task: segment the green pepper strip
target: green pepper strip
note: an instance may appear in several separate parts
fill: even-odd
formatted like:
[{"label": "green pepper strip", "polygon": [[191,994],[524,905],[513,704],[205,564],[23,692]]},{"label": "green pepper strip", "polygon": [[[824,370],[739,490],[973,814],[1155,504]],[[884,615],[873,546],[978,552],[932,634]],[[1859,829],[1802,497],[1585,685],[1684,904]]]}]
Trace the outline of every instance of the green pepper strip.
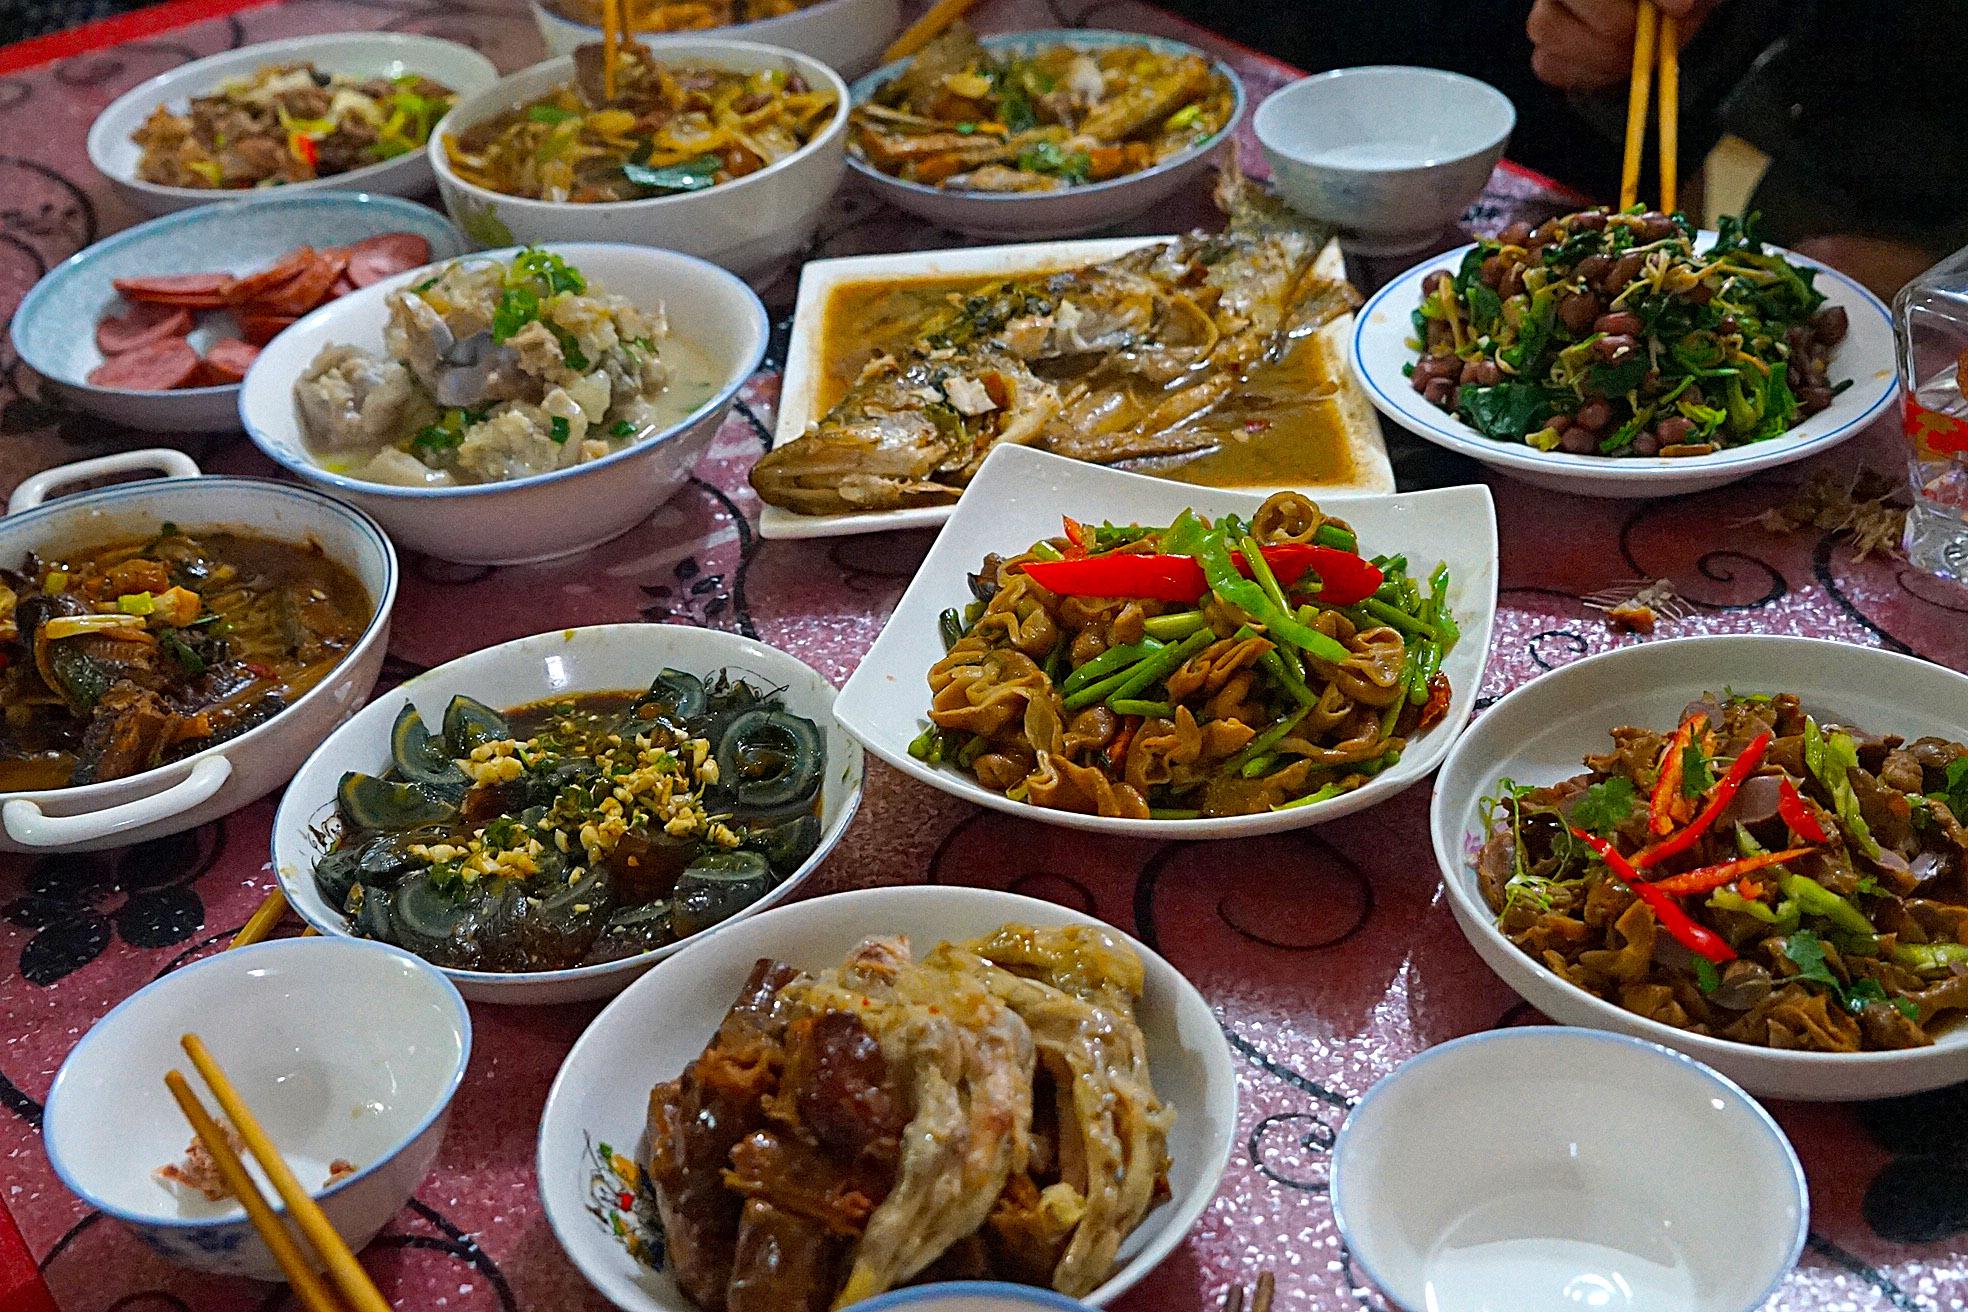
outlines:
[{"label": "green pepper strip", "polygon": [[1316,791],[1303,797],[1274,805],[1271,810],[1278,811],[1306,806],[1333,799],[1348,790],[1345,785],[1338,782],[1326,784]]},{"label": "green pepper strip", "polygon": [[1225,773],[1241,768],[1253,759],[1271,751],[1309,713],[1310,707],[1301,707],[1278,720],[1254,737],[1243,749],[1226,759],[1222,768]]},{"label": "green pepper strip", "polygon": [[[1245,536],[1240,545],[1253,579],[1283,614],[1295,618],[1292,607],[1270,566],[1263,556],[1260,546],[1253,537]],[[1303,667],[1295,652],[1280,647],[1277,652],[1283,664],[1302,682],[1303,678]]]},{"label": "green pepper strip", "polygon": [[1112,647],[1072,671],[1060,686],[1060,692],[1069,695],[1090,684],[1133,664],[1163,646],[1162,642],[1147,637],[1143,642]]},{"label": "green pepper strip", "polygon": [[1191,657],[1216,641],[1213,630],[1202,629],[1177,644],[1166,646],[1145,658],[1123,676],[1123,681],[1106,695],[1109,701],[1133,698],[1178,668]]},{"label": "green pepper strip", "polygon": [[[1105,700],[1114,695],[1129,696],[1163,676],[1214,639],[1214,631],[1204,628],[1178,644],[1162,646],[1117,672],[1081,687],[1065,697],[1063,707],[1070,712]],[[1129,692],[1120,692],[1122,688],[1144,672],[1148,676]]]},{"label": "green pepper strip", "polygon": [[1143,629],[1146,636],[1165,641],[1177,641],[1190,635],[1208,623],[1207,617],[1200,609],[1155,616],[1144,621]]},{"label": "green pepper strip", "polygon": [[1430,683],[1439,669],[1442,656],[1442,649],[1439,643],[1430,639],[1423,639],[1417,646],[1415,663],[1407,698],[1413,705],[1422,705],[1427,701]]},{"label": "green pepper strip", "polygon": [[1946,970],[1957,964],[1968,964],[1968,945],[1956,943],[1898,943],[1893,950],[1893,958],[1897,963],[1918,971],[1939,971]]},{"label": "green pepper strip", "polygon": [[1399,630],[1405,634],[1433,639],[1439,636],[1435,626],[1376,597],[1371,597],[1360,603],[1359,608],[1370,616]]},{"label": "green pepper strip", "polygon": [[1869,936],[1877,934],[1878,930],[1858,907],[1844,897],[1828,889],[1811,877],[1799,874],[1787,874],[1778,883],[1784,894],[1794,899],[1805,913],[1823,917],[1839,928],[1855,934]]},{"label": "green pepper strip", "polygon": [[1197,520],[1185,511],[1162,535],[1161,546],[1165,552],[1192,555],[1202,567],[1207,584],[1220,599],[1239,608],[1263,624],[1274,641],[1289,644],[1328,664],[1341,665],[1352,656],[1345,646],[1320,631],[1300,623],[1295,616],[1277,604],[1259,583],[1243,577],[1231,556],[1226,534],[1220,529],[1205,530]]},{"label": "green pepper strip", "polygon": [[1111,709],[1118,714],[1125,716],[1139,716],[1145,718],[1167,718],[1173,713],[1169,702],[1135,699],[1117,698],[1108,702]]}]

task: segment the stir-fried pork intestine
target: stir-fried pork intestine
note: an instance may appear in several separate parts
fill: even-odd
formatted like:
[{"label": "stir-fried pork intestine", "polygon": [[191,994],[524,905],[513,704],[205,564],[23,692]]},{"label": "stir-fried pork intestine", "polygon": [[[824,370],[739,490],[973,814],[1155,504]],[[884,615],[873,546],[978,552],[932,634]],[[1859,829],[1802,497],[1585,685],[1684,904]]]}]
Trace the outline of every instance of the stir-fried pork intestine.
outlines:
[{"label": "stir-fried pork intestine", "polygon": [[[1102,931],[1006,926],[986,938],[915,957],[905,938],[871,938],[840,966],[808,977],[763,961],[705,1055],[651,1097],[651,1172],[678,1282],[695,1302],[709,1309],[841,1307],[956,1263],[1084,1296],[1108,1277],[1120,1244],[1163,1194],[1172,1112],[1155,1096],[1133,1007],[1144,985],[1140,960]],[[721,1151],[720,1198],[707,1193],[712,1154]],[[743,1084],[751,1107],[716,1102],[712,1089],[728,1098]]]}]

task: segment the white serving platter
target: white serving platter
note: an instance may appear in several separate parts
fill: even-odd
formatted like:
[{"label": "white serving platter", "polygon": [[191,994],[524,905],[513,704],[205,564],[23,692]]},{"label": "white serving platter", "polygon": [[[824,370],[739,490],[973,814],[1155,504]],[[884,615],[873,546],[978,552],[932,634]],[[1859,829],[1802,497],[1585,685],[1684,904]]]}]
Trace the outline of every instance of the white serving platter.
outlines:
[{"label": "white serving platter", "polygon": [[1470,485],[1414,493],[1319,497],[1320,503],[1354,526],[1365,554],[1406,553],[1420,575],[1444,560],[1451,572],[1449,603],[1462,637],[1441,663],[1454,694],[1445,719],[1409,743],[1397,765],[1355,789],[1325,802],[1251,815],[1187,819],[1130,819],[1081,814],[1015,801],[951,766],[931,766],[910,755],[907,745],[925,728],[930,695],[926,672],[945,653],[937,622],[940,612],[971,600],[967,579],[988,552],[1013,553],[1058,532],[1062,514],[1087,522],[1166,524],[1187,507],[1209,516],[1253,514],[1266,498],[1266,493],[1211,489],[1110,469],[1019,446],[995,448],[935,543],[881,634],[840,693],[834,710],[843,727],[875,755],[921,781],[972,803],[1041,822],[1107,834],[1180,840],[1246,837],[1315,825],[1361,810],[1422,780],[1443,759],[1471,712],[1487,654],[1496,605],[1497,535],[1494,507],[1487,487]]}]

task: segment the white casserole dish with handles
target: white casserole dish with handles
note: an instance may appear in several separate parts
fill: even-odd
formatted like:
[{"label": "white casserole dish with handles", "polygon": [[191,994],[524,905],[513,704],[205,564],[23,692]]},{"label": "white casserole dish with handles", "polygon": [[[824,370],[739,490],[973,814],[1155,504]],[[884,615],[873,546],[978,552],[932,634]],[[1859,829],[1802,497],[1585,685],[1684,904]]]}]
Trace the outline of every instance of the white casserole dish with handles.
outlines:
[{"label": "white casserole dish with handles", "polygon": [[[146,448],[79,462],[35,475],[19,484],[0,523],[0,563],[12,569],[30,552],[53,554],[144,537],[168,521],[193,532],[220,528],[296,544],[313,543],[354,575],[370,599],[373,614],[352,650],[331,673],[284,710],[246,732],[185,758],[127,777],[69,788],[0,792],[0,852],[82,851],[118,847],[194,828],[244,806],[285,783],[316,744],[363,703],[376,680],[387,649],[389,618],[399,581],[395,548],[375,521],[361,511],[309,489],[249,478],[203,475],[189,456],[175,450]],[[50,500],[50,493],[69,484],[135,470],[156,470],[165,476]]]}]

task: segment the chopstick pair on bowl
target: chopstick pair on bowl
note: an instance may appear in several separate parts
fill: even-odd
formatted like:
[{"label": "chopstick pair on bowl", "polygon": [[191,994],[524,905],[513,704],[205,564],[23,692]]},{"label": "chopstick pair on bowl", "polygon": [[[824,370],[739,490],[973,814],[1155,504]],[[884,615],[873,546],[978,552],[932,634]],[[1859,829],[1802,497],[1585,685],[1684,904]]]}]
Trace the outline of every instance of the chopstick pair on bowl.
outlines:
[{"label": "chopstick pair on bowl", "polygon": [[314,1248],[327,1272],[328,1281],[319,1274],[251,1176],[229,1138],[178,1069],[168,1072],[164,1081],[212,1159],[224,1184],[241,1202],[253,1226],[279,1264],[301,1306],[309,1312],[392,1312],[324,1213],[300,1183],[268,1135],[197,1034],[185,1034],[180,1043],[242,1141],[256,1159],[308,1243]]},{"label": "chopstick pair on bowl", "polygon": [[1678,59],[1680,42],[1677,17],[1659,9],[1654,0],[1640,0],[1637,11],[1625,132],[1620,205],[1625,210],[1638,202],[1641,164],[1647,130],[1649,103],[1657,68],[1659,84],[1659,209],[1666,214],[1676,210],[1678,173]]}]

